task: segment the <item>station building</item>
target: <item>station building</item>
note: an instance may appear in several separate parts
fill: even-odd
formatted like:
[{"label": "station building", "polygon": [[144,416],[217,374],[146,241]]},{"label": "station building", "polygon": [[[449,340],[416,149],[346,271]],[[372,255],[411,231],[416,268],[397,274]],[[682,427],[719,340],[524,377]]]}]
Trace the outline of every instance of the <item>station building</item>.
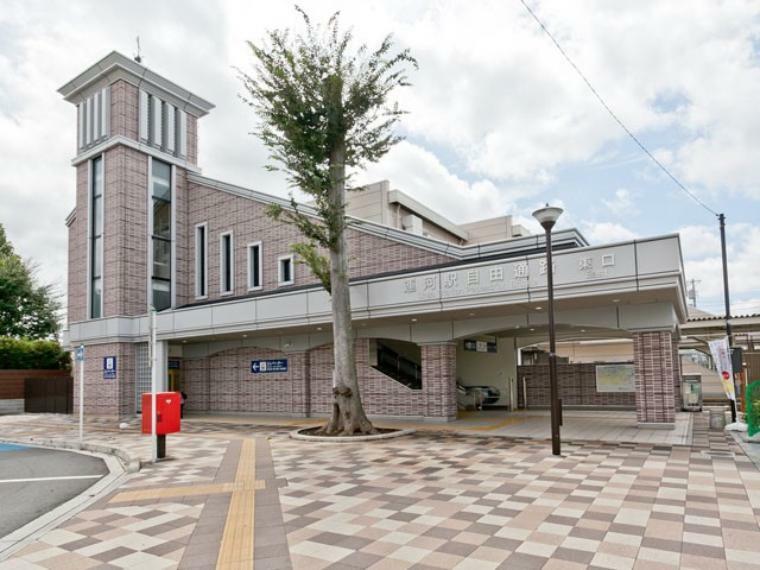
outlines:
[{"label": "station building", "polygon": [[[287,200],[202,175],[198,153],[198,122],[213,109],[213,104],[115,51],[64,85],[59,92],[76,107],[76,205],[66,221],[69,233],[67,346],[85,345],[84,378],[85,414],[128,418],[139,410],[140,394],[151,389],[148,344],[150,305],[158,309],[156,354],[163,389],[181,389],[188,395],[187,410],[201,413],[270,414],[299,417],[329,414],[332,400],[331,299],[290,248],[302,239],[295,228],[266,217],[270,203],[290,207]],[[457,386],[492,386],[499,390],[495,404],[510,410],[547,401],[548,379],[538,374],[526,379],[520,350],[547,338],[545,242],[543,235],[530,235],[507,215],[457,225],[384,181],[350,194],[348,203],[351,288],[357,362],[364,402],[369,415],[447,421],[457,418]],[[577,230],[554,232],[556,317],[559,340],[630,339],[633,357],[600,380],[569,371],[560,378],[560,394],[566,406],[635,409],[641,426],[666,427],[673,425],[680,393],[679,328],[687,317],[679,236],[671,235],[591,247]]]}]

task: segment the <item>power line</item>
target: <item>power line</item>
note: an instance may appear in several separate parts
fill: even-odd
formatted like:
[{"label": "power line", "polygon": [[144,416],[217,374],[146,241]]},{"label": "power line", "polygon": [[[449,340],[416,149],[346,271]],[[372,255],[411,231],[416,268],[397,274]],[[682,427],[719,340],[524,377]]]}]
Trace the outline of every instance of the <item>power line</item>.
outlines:
[{"label": "power line", "polygon": [[581,78],[595,97],[614,120],[646,155],[686,194],[693,200],[709,212],[716,216],[719,214],[701,200],[676,178],[667,167],[660,162],[619,118],[613,111],[584,74],[569,56],[551,33],[528,5],[525,0],[520,0],[520,2],[552,42],[564,58]]}]

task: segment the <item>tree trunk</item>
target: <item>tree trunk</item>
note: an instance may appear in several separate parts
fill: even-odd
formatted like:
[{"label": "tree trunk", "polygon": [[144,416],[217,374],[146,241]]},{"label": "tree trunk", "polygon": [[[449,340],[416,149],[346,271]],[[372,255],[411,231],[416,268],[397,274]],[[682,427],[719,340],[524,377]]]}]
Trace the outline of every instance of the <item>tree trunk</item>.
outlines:
[{"label": "tree trunk", "polygon": [[356,433],[366,434],[375,432],[374,428],[364,412],[361,400],[356,366],[354,338],[351,315],[347,244],[345,236],[345,164],[345,143],[337,144],[330,158],[330,169],[331,185],[329,197],[332,211],[341,213],[334,223],[334,243],[330,250],[331,304],[333,327],[333,345],[335,370],[333,379],[334,385],[333,391],[335,399],[333,405],[332,417],[323,429],[325,434],[352,435]]}]

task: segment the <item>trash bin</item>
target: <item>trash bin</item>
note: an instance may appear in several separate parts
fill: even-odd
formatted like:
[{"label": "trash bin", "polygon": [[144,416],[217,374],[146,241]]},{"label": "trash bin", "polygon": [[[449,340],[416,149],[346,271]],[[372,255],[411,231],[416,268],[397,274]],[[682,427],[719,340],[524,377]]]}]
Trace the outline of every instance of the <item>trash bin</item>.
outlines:
[{"label": "trash bin", "polygon": [[709,426],[711,430],[722,430],[726,427],[725,407],[712,407],[708,409],[709,413]]}]

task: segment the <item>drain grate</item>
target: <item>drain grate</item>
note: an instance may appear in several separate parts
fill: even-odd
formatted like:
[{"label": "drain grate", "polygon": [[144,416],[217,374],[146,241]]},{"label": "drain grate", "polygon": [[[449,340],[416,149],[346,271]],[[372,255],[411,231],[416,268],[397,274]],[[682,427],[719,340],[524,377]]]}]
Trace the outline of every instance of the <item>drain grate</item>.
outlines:
[{"label": "drain grate", "polygon": [[736,457],[732,451],[724,450],[702,450],[701,453],[704,456],[708,458],[716,458],[733,459]]}]

